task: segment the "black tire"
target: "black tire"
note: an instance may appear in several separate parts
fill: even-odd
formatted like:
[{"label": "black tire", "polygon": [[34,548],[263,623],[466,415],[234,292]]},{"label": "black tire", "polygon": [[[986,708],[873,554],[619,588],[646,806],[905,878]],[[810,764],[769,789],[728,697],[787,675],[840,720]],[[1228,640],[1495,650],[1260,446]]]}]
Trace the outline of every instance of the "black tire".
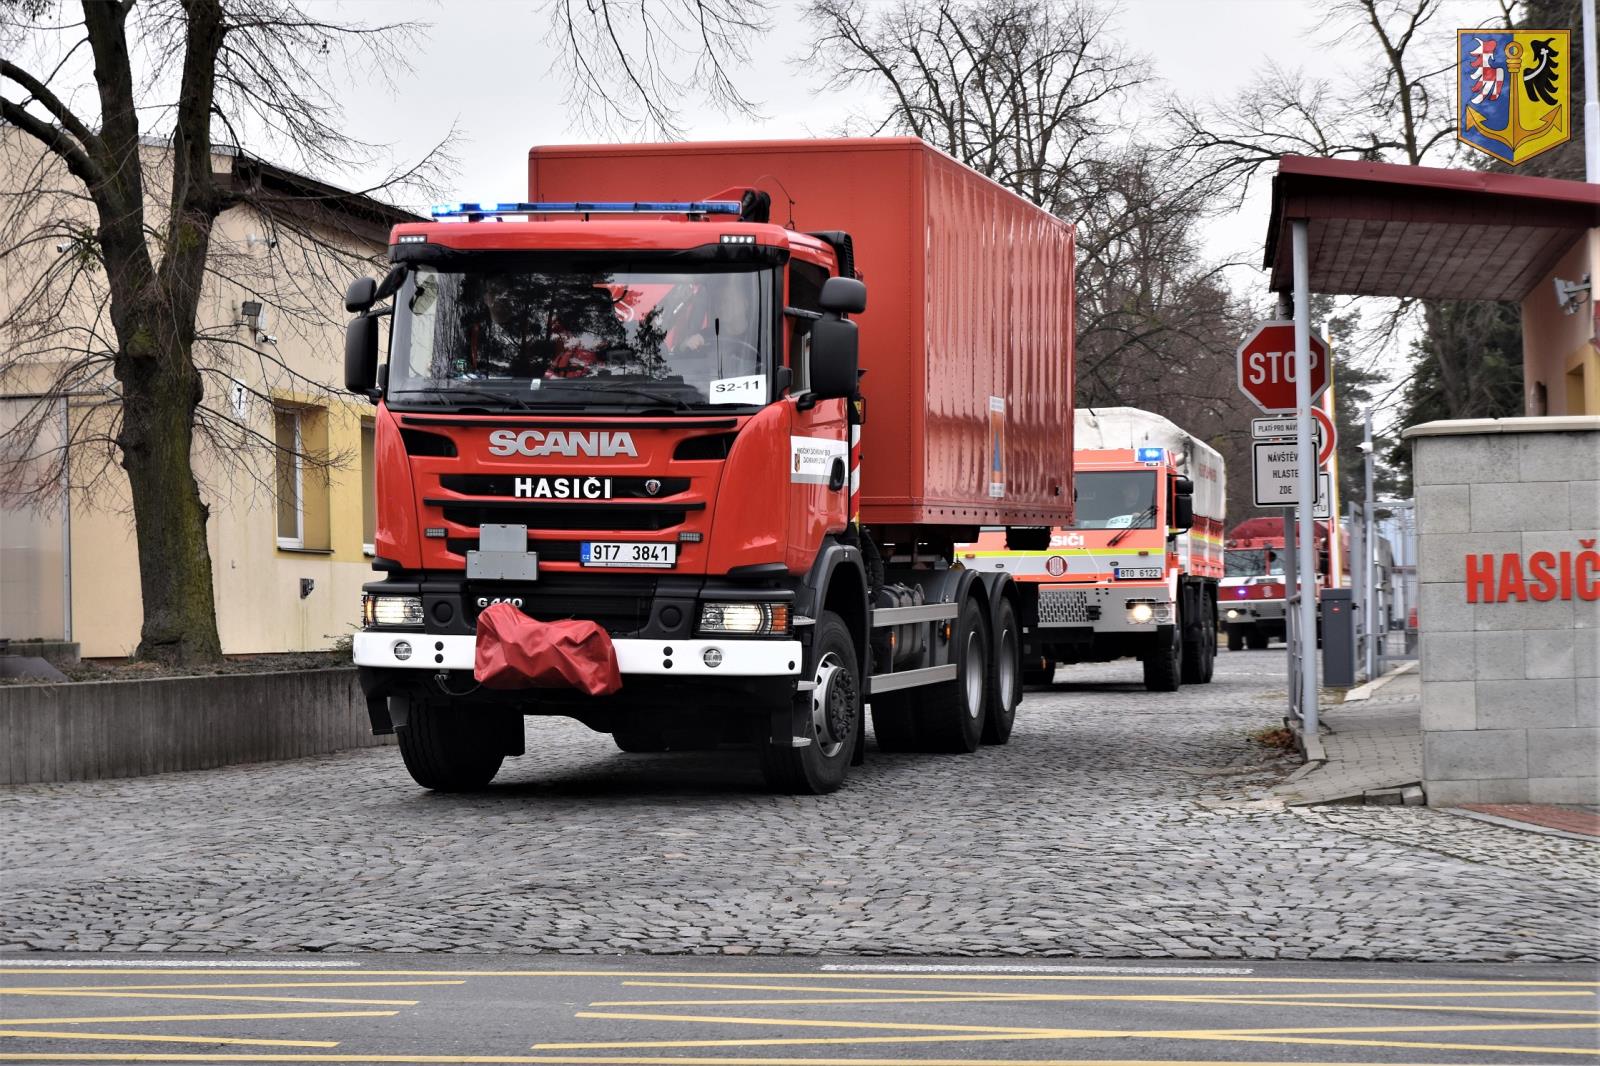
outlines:
[{"label": "black tire", "polygon": [[1226,627],[1227,641],[1227,647],[1230,652],[1245,650],[1245,637],[1243,632],[1239,627],[1230,625]]},{"label": "black tire", "polygon": [[1046,658],[1034,665],[1025,665],[1022,675],[1024,685],[1041,686],[1049,686],[1053,684],[1057,663],[1052,659]]},{"label": "black tire", "polygon": [[1178,690],[1182,682],[1183,643],[1181,639],[1181,617],[1175,625],[1158,627],[1157,638],[1152,649],[1143,661],[1143,680],[1148,691],[1171,692]]},{"label": "black tire", "polygon": [[[1202,682],[1205,668],[1205,650],[1206,640],[1203,624],[1196,626],[1193,639],[1182,639],[1181,656],[1181,683],[1186,684],[1198,684]],[[1202,621],[1206,615],[1202,611]]]},{"label": "black tire", "polygon": [[626,753],[658,753],[667,751],[670,747],[667,738],[661,731],[645,727],[630,727],[612,731],[612,737],[618,749]]},{"label": "black tire", "polygon": [[1264,632],[1257,630],[1253,630],[1247,634],[1246,639],[1247,646],[1251,650],[1267,650],[1270,644],[1270,636]]},{"label": "black tire", "polygon": [[522,728],[522,716],[514,712],[452,706],[446,703],[415,700],[409,705],[406,725],[395,730],[403,761],[412,779],[424,788],[444,792],[468,792],[484,788],[494,779],[504,759],[506,744],[505,731],[512,726],[509,716],[515,715],[515,728]]},{"label": "black tire", "polygon": [[1017,707],[1022,697],[1021,634],[1014,607],[1008,599],[1001,598],[995,611],[987,680],[987,712],[984,716],[980,740],[986,744],[1002,745],[1007,743],[1013,730]]},{"label": "black tire", "polygon": [[1218,629],[1217,606],[1215,600],[1208,596],[1204,600],[1205,659],[1202,675],[1200,679],[1201,683],[1211,683],[1214,677],[1216,660],[1218,649]]},{"label": "black tire", "polygon": [[956,680],[929,686],[917,722],[918,740],[924,751],[959,754],[976,752],[982,738],[988,700],[989,636],[986,623],[986,612],[978,601],[969,597],[963,603],[957,617],[950,655],[958,668]]},{"label": "black tire", "polygon": [[871,702],[871,711],[873,734],[878,750],[889,753],[918,752],[919,747],[914,706],[904,691],[874,696]]},{"label": "black tire", "polygon": [[853,637],[840,616],[825,610],[817,620],[808,662],[808,673],[818,688],[795,696],[809,710],[813,730],[809,743],[802,747],[780,747],[765,740],[760,744],[762,773],[771,791],[786,794],[826,794],[836,791],[843,783],[862,728],[862,682]]}]

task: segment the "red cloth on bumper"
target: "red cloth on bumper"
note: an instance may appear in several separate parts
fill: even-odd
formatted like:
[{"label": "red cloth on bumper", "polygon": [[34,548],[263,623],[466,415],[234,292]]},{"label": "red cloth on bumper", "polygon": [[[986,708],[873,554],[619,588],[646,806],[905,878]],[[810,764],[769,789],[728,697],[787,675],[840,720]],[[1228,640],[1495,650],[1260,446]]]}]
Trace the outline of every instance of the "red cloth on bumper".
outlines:
[{"label": "red cloth on bumper", "polygon": [[512,689],[533,687],[577,689],[595,697],[619,692],[622,682],[616,652],[608,633],[593,621],[575,620],[541,622],[528,617],[512,604],[499,602],[478,615],[474,671],[477,681],[489,688]]}]

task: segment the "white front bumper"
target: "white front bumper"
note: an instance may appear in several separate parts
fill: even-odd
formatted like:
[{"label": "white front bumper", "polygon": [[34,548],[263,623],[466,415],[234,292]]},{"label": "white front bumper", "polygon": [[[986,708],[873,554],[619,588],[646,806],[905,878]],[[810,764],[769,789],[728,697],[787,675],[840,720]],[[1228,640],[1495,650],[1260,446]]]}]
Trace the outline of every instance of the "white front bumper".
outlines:
[{"label": "white front bumper", "polygon": [[[626,638],[613,640],[623,675],[772,677],[798,675],[801,661],[800,641],[734,639],[722,640],[651,640]],[[357,666],[431,670],[473,670],[475,661],[476,636],[411,633],[396,631],[362,631],[354,635],[353,658]],[[703,654],[714,647],[723,655],[716,667],[706,665]],[[411,647],[408,658],[396,657],[395,646],[403,642]]]}]

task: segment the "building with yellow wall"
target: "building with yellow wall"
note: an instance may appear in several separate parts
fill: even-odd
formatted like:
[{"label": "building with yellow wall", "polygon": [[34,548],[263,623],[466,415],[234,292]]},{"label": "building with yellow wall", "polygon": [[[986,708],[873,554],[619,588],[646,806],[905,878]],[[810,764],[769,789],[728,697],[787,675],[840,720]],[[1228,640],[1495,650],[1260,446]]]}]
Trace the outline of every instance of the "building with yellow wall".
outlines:
[{"label": "building with yellow wall", "polygon": [[[1570,248],[1521,301],[1523,332],[1525,397],[1529,416],[1600,414],[1600,357],[1597,353],[1596,336],[1600,329],[1600,307],[1590,286],[1600,262],[1600,228],[1590,230]],[[1563,307],[1557,298],[1557,279],[1575,286],[1576,292]]]},{"label": "building with yellow wall", "polygon": [[[343,289],[353,275],[371,272],[385,251],[389,226],[414,217],[366,197],[342,191],[248,157],[218,154],[213,166],[231,187],[250,190],[250,203],[227,208],[215,221],[209,277],[198,313],[205,392],[193,463],[210,516],[208,527],[219,632],[225,654],[325,649],[353,631],[359,622],[360,585],[369,578],[373,520],[371,406],[342,392]],[[69,388],[59,388],[62,366],[81,352],[30,346],[13,335],[0,340],[0,638],[69,639],[88,657],[123,657],[138,644],[142,616],[137,558],[126,481],[105,438],[117,418],[110,373],[73,373]],[[0,185],[21,189],[24,176],[50,165],[20,133],[0,126]],[[0,291],[0,324],[11,320],[35,273],[11,263]],[[63,231],[92,232],[94,222],[85,201],[60,200],[82,216],[62,219]],[[73,306],[89,322],[101,298],[91,277]],[[39,256],[75,254],[71,239],[43,246]],[[165,146],[150,145],[146,171],[159,174]],[[14,429],[23,422],[40,427],[20,449]]]}]

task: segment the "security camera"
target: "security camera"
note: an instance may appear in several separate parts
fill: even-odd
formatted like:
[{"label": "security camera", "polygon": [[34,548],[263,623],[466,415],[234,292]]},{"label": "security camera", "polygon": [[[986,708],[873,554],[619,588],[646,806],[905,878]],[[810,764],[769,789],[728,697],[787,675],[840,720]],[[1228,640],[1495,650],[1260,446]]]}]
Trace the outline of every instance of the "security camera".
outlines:
[{"label": "security camera", "polygon": [[276,335],[265,332],[259,332],[257,336],[258,342],[275,346],[279,343]]},{"label": "security camera", "polygon": [[246,236],[245,241],[248,247],[258,244],[264,245],[267,249],[273,249],[277,247],[279,242],[277,236],[261,236],[253,234]]},{"label": "security camera", "polygon": [[1374,449],[1373,443],[1364,440],[1356,443],[1357,449],[1364,454],[1370,454]]},{"label": "security camera", "polygon": [[73,242],[69,241],[57,242],[54,249],[59,253],[67,253],[73,246]]},{"label": "security camera", "polygon": [[1578,282],[1570,281],[1557,277],[1553,279],[1557,304],[1565,314],[1571,315],[1576,313],[1579,306],[1589,300],[1591,291],[1590,276],[1585,273]]}]

